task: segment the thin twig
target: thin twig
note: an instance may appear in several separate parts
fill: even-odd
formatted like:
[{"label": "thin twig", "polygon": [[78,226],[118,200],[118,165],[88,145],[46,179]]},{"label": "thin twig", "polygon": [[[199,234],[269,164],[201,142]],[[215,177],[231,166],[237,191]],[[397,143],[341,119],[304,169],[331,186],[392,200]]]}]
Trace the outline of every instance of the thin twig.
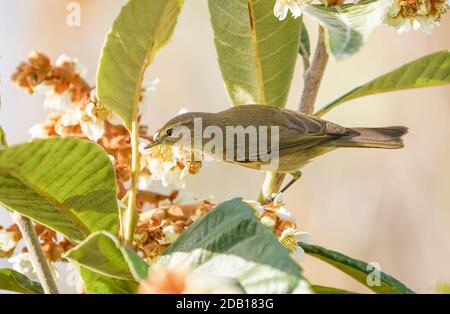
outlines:
[{"label": "thin twig", "polygon": [[[329,58],[326,48],[325,41],[325,36],[323,27],[319,26],[319,35],[316,50],[312,61],[310,65],[308,65],[305,75],[305,81],[301,101],[298,110],[309,115],[314,113],[314,107],[319,89]],[[282,173],[268,172],[264,181],[262,189],[259,196],[259,201],[263,202],[270,198],[273,194],[278,192],[286,175]]]},{"label": "thin twig", "polygon": [[16,213],[12,214],[14,222],[18,225],[21,232],[27,248],[31,258],[32,264],[36,272],[38,278],[46,294],[59,294],[59,293],[48,263],[42,251],[40,243],[32,222],[31,220],[27,218]]},{"label": "thin twig", "polygon": [[313,59],[310,66],[307,71],[305,77],[305,82],[300,104],[298,110],[301,112],[308,114],[313,114],[316,100],[319,88],[322,80],[329,57],[326,49],[325,40],[325,36],[323,27],[319,25],[319,34],[317,46],[314,55]]}]

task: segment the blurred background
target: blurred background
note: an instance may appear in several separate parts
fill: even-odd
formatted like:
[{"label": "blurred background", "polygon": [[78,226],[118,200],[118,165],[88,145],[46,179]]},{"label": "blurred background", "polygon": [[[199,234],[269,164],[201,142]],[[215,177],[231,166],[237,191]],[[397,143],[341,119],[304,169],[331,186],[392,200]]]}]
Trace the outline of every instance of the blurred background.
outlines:
[{"label": "blurred background", "polygon": [[[323,156],[305,168],[303,177],[284,197],[288,209],[298,217],[300,229],[312,233],[314,243],[381,266],[381,270],[387,272],[418,292],[432,292],[438,281],[450,281],[450,112],[450,87],[444,86],[367,97],[344,104],[325,117],[330,120],[346,126],[373,126],[404,125],[410,128],[405,149],[395,151],[344,149]],[[104,38],[125,0],[79,0],[81,15],[81,27],[70,27],[66,24],[68,0],[0,0],[0,16],[2,31],[0,42],[1,60],[1,98],[0,124],[5,130],[10,144],[27,141],[29,127],[46,119],[42,96],[31,97],[12,85],[9,79],[15,68],[33,49],[41,50],[55,60],[61,53],[74,57],[89,69],[88,82],[94,83],[97,64]],[[150,77],[162,80],[143,119],[154,131],[183,107],[192,111],[220,111],[230,106],[219,71],[206,1],[186,0],[172,42],[160,52],[150,70]],[[419,31],[398,35],[394,29],[384,26],[373,35],[369,42],[356,56],[344,61],[331,60],[326,72],[317,102],[318,108],[354,87],[412,60],[436,51],[450,48],[450,14],[447,14],[431,37]],[[198,175],[189,177],[187,189],[199,198],[214,195],[217,202],[240,196],[255,200],[265,174],[222,163],[214,163],[204,168]],[[302,265],[308,278],[315,284],[329,285],[360,292],[369,291],[345,275],[309,256]],[[302,88],[302,64],[299,58],[287,108],[297,108]],[[317,34],[315,21],[305,20],[314,43]],[[9,226],[10,218],[3,209],[0,213],[0,225]],[[58,282],[65,292],[73,291],[62,275]],[[1,260],[0,267],[8,267],[8,261]]]}]

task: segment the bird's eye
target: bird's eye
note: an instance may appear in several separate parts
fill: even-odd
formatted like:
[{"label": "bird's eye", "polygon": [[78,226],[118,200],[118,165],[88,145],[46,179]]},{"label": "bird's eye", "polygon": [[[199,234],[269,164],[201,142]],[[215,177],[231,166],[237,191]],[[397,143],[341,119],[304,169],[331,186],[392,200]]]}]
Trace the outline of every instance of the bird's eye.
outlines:
[{"label": "bird's eye", "polygon": [[173,134],[173,128],[171,128],[166,131],[167,136],[172,136]]}]

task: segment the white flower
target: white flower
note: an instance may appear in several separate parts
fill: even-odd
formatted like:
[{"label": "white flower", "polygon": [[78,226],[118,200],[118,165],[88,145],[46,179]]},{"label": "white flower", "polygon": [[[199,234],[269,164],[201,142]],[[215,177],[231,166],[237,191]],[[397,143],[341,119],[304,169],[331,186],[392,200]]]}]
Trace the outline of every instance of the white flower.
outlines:
[{"label": "white flower", "polygon": [[[83,134],[89,139],[95,142],[99,140],[103,135],[105,130],[104,125],[104,120],[100,118],[96,115],[95,108],[96,104],[91,103],[87,105],[85,112],[84,112],[77,108],[71,109],[66,111],[60,120],[62,126],[73,126],[80,125]],[[60,131],[56,130],[59,135]]]},{"label": "white flower", "polygon": [[83,282],[76,268],[70,263],[68,263],[66,269],[67,273],[66,278],[66,284],[70,287],[77,287],[77,290],[81,290],[82,289],[78,289],[81,285]]},{"label": "white flower", "polygon": [[43,124],[36,124],[31,127],[28,132],[30,135],[32,139],[45,139],[49,137],[47,132],[43,126]]},{"label": "white flower", "polygon": [[259,202],[251,200],[243,200],[243,202],[247,203],[249,206],[253,208],[257,216],[260,217],[264,212],[265,211],[263,206]]},{"label": "white flower", "polygon": [[442,14],[446,13],[449,7],[450,1],[446,0],[390,0],[390,7],[386,15],[385,22],[389,25],[395,27],[399,33],[407,32],[412,29],[416,30],[420,29],[429,35],[435,26],[438,26]]},{"label": "white flower", "polygon": [[72,108],[72,102],[70,92],[66,91],[60,94],[56,93],[53,85],[43,83],[37,86],[32,90],[36,93],[40,94],[45,95],[44,108],[48,110],[52,110],[62,112],[64,112]]},{"label": "white flower", "polygon": [[176,154],[178,154],[176,147],[164,145],[160,145],[148,150],[145,149],[149,142],[144,139],[140,139],[139,150],[144,156],[146,160],[147,167],[151,174],[151,179],[155,181],[161,181],[163,186],[167,187],[171,185],[184,189],[186,185],[185,179],[189,173],[189,169],[186,165],[182,170],[177,162]]},{"label": "white flower", "polygon": [[174,227],[170,225],[164,228],[163,229],[164,239],[163,239],[161,244],[174,243],[177,239],[179,236],[179,234],[175,232],[175,231]]},{"label": "white flower", "polygon": [[90,120],[86,121],[81,122],[81,129],[84,135],[92,141],[96,142],[103,136],[104,132],[104,122],[102,121],[97,121]]},{"label": "white flower", "polygon": [[[36,272],[32,263],[31,257],[29,253],[27,252],[25,253],[21,253],[12,257],[8,259],[8,263],[9,262],[13,264],[13,269],[18,272],[26,276],[30,279],[36,281],[38,280]],[[52,274],[54,278],[58,278],[59,274],[57,270],[53,264],[49,262],[49,267]]]},{"label": "white flower", "polygon": [[26,276],[30,279],[33,280],[37,280],[37,275],[32,264],[31,257],[28,253],[21,253],[19,254],[14,256],[8,259],[9,262],[13,264],[13,269],[18,272]]},{"label": "white flower", "polygon": [[270,216],[263,216],[260,220],[262,224],[268,227],[273,230],[276,224],[276,219],[272,219],[274,218]]},{"label": "white flower", "polygon": [[150,190],[151,186],[153,182],[153,181],[151,177],[152,176],[142,175],[138,177],[138,189],[141,190],[147,191]]},{"label": "white flower", "polygon": [[305,253],[303,249],[298,245],[298,242],[303,242],[308,243],[312,241],[312,237],[310,233],[304,232],[300,232],[293,228],[286,228],[282,233],[279,239],[280,243],[288,249],[296,260],[301,261],[305,260]]},{"label": "white flower", "polygon": [[4,229],[0,229],[0,251],[7,252],[11,251],[12,250],[16,247],[17,243],[16,239],[16,235],[14,232],[10,232]]},{"label": "white flower", "polygon": [[302,7],[307,3],[311,1],[301,0],[277,0],[274,7],[274,14],[280,21],[285,19],[286,18],[289,11],[291,11],[292,15],[294,19],[300,17],[302,14]]},{"label": "white flower", "polygon": [[296,220],[294,216],[288,211],[287,211],[285,207],[280,207],[275,210],[275,214],[281,219],[287,221],[295,222]]}]

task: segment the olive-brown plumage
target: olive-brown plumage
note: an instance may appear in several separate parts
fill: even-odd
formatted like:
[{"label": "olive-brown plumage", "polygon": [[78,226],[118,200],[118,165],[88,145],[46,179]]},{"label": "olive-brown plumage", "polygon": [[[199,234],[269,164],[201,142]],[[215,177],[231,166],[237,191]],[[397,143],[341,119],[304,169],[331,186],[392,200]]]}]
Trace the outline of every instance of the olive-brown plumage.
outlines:
[{"label": "olive-brown plumage", "polygon": [[[219,126],[225,138],[227,126],[240,126],[245,127],[254,126],[258,131],[260,126],[277,126],[279,130],[279,163],[276,172],[287,173],[295,173],[312,159],[340,147],[373,148],[395,149],[403,147],[402,136],[407,133],[407,127],[397,126],[378,128],[347,128],[319,118],[290,110],[260,105],[245,105],[233,107],[224,111],[216,113],[193,112],[180,115],[170,120],[161,130],[155,140],[150,146],[161,144],[174,144],[176,139],[171,136],[173,130],[180,126],[184,126],[193,131],[195,118],[202,118],[202,130],[210,126]],[[237,158],[228,161],[243,166],[260,170],[263,163],[258,156],[250,156],[247,148],[247,160],[237,160]],[[226,152],[218,150],[213,157],[222,160]],[[271,150],[268,142],[265,151]],[[204,144],[211,139],[204,138]],[[235,152],[239,151],[235,145]],[[257,152],[262,151],[258,148]],[[258,157],[253,159],[249,157]]]}]

